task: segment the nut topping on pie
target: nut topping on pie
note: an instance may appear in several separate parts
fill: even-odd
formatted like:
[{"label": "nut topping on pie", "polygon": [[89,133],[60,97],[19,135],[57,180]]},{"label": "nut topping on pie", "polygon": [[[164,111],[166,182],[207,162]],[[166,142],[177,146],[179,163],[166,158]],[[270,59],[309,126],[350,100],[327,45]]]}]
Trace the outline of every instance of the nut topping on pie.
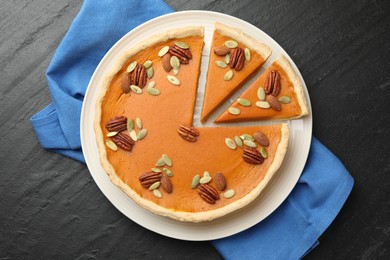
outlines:
[{"label": "nut topping on pie", "polygon": [[120,132],[127,129],[127,117],[123,116],[117,116],[113,118],[106,123],[106,129],[111,132],[117,131],[115,132]]},{"label": "nut topping on pie", "polygon": [[115,144],[121,148],[127,151],[131,151],[132,149],[132,147],[135,143],[130,137],[129,135],[124,132],[126,131],[123,131],[114,136],[112,138]]},{"label": "nut topping on pie", "polygon": [[214,53],[219,56],[224,56],[229,53],[230,53],[230,48],[229,48],[224,45],[220,46],[218,46],[214,48]]},{"label": "nut topping on pie", "polygon": [[169,53],[173,56],[175,56],[179,59],[180,63],[184,64],[188,64],[190,59],[192,59],[192,55],[190,50],[188,49],[183,49],[176,45],[171,45],[169,49]]},{"label": "nut topping on pie", "polygon": [[237,71],[239,71],[244,67],[245,63],[245,57],[244,50],[240,47],[236,47],[231,54],[229,65],[229,67],[236,70]]},{"label": "nut topping on pie", "polygon": [[243,158],[244,160],[245,161],[251,164],[262,164],[264,161],[264,159],[258,150],[254,148],[248,147],[244,148]]},{"label": "nut topping on pie", "polygon": [[216,189],[208,184],[199,184],[197,187],[198,194],[199,194],[202,199],[211,204],[215,204],[216,200],[219,200],[219,195]]},{"label": "nut topping on pie", "polygon": [[199,135],[199,131],[195,128],[191,126],[181,125],[180,124],[178,131],[177,131],[180,136],[181,137],[185,140],[191,142],[196,142]]},{"label": "nut topping on pie", "polygon": [[142,88],[146,85],[147,79],[147,74],[146,70],[144,66],[138,63],[132,73],[130,74],[131,84],[134,85],[139,86],[137,87]]},{"label": "nut topping on pie", "polygon": [[151,172],[146,172],[139,177],[139,180],[141,184],[144,188],[148,188],[153,184],[160,181],[162,176],[162,173],[150,171]]},{"label": "nut topping on pie", "polygon": [[280,76],[278,72],[276,71],[270,71],[267,76],[267,78],[265,84],[265,90],[266,94],[271,94],[274,96],[280,95],[279,94],[281,89],[280,80]]}]

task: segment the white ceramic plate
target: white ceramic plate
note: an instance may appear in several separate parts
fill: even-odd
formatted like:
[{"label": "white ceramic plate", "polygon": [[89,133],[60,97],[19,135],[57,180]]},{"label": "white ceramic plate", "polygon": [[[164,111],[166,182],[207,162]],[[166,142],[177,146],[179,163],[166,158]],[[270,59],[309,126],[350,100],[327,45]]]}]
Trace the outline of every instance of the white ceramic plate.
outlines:
[{"label": "white ceramic plate", "polygon": [[[100,164],[93,126],[95,110],[95,103],[98,96],[99,87],[110,67],[115,63],[125,50],[129,49],[135,44],[155,34],[177,28],[196,25],[205,27],[205,45],[202,56],[202,68],[199,83],[198,98],[194,118],[194,123],[197,127],[201,127],[199,120],[200,111],[202,102],[210,48],[214,25],[216,21],[238,28],[269,46],[274,51],[269,60],[264,64],[263,68],[267,68],[280,54],[284,54],[290,61],[296,71],[300,74],[295,65],[283,48],[264,32],[250,24],[237,18],[220,13],[205,11],[186,11],[165,15],[146,22],[128,33],[112,47],[99,64],[92,77],[85,96],[81,117],[81,139],[83,151],[87,165],[95,181],[100,189],[116,208],[133,221],[150,230],[166,236],[179,239],[196,241],[217,239],[229,236],[244,230],[260,222],[274,211],[287,197],[299,179],[306,161],[310,147],[312,131],[312,121],[309,97],[305,86],[305,93],[309,102],[310,114],[302,119],[290,121],[291,137],[287,154],[279,171],[259,197],[248,206],[243,209],[211,222],[195,223],[186,223],[159,216],[145,210],[138,205],[111,182]],[[228,103],[237,98],[253,80],[252,80],[235,95],[210,118],[210,122],[227,107]]]}]

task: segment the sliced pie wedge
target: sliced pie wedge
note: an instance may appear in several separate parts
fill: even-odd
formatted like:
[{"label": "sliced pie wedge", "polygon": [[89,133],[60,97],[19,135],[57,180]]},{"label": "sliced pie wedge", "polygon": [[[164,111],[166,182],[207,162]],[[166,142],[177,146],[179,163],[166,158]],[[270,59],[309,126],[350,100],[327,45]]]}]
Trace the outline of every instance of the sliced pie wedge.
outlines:
[{"label": "sliced pie wedge", "polygon": [[250,79],[252,75],[256,73],[271,54],[270,48],[256,40],[250,36],[235,28],[230,27],[220,23],[216,23],[211,46],[209,63],[205,91],[202,111],[200,121],[205,122],[210,115],[237,90]]},{"label": "sliced pie wedge", "polygon": [[215,123],[261,120],[274,120],[299,118],[309,113],[306,99],[304,94],[302,82],[286,57],[280,56],[237,100],[233,102],[229,108],[225,111],[216,119]]}]

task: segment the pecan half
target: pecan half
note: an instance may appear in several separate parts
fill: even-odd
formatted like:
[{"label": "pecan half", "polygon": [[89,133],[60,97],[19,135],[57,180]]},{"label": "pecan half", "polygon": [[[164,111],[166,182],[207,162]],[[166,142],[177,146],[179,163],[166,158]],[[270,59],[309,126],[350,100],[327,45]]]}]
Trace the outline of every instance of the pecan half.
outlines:
[{"label": "pecan half", "polygon": [[259,131],[255,133],[254,134],[253,136],[254,138],[258,144],[264,147],[268,147],[269,145],[269,140],[265,134],[260,131]]},{"label": "pecan half", "polygon": [[281,105],[277,98],[275,96],[271,95],[270,95],[266,97],[266,100],[269,104],[274,110],[279,111],[281,110]]},{"label": "pecan half", "polygon": [[219,172],[215,175],[214,180],[215,184],[218,190],[222,191],[225,190],[226,186],[226,180],[223,174]]},{"label": "pecan half", "polygon": [[263,163],[264,159],[261,154],[257,149],[249,147],[245,147],[247,148],[244,148],[244,152],[242,158],[243,156],[243,160],[251,164],[259,164]]},{"label": "pecan half", "polygon": [[131,81],[130,77],[128,73],[125,73],[122,77],[121,87],[123,92],[125,93],[129,93],[131,89],[130,90]]},{"label": "pecan half", "polygon": [[270,71],[267,75],[267,76],[264,88],[267,95],[268,94],[272,94],[273,96],[277,96],[280,92],[281,91],[280,76],[278,72],[276,71]]},{"label": "pecan half", "polygon": [[185,140],[191,142],[196,142],[199,135],[199,131],[195,128],[191,126],[181,125],[180,125],[177,131],[180,137],[181,137]]},{"label": "pecan half", "polygon": [[126,131],[123,131],[112,137],[113,140],[116,145],[125,150],[130,151],[132,150],[132,146],[135,144],[134,142],[129,135],[124,132]]},{"label": "pecan half", "polygon": [[166,72],[169,72],[172,68],[170,61],[171,55],[168,53],[166,54],[162,57],[162,63],[163,67]]},{"label": "pecan half", "polygon": [[180,63],[184,64],[188,64],[190,59],[192,59],[192,54],[190,50],[188,49],[183,49],[179,47],[176,45],[171,45],[169,49],[169,53],[174,56],[175,56],[179,59]]},{"label": "pecan half", "polygon": [[217,190],[213,187],[207,184],[199,184],[197,187],[198,194],[199,194],[202,199],[211,204],[215,204],[216,200],[220,200],[218,199],[220,198]]},{"label": "pecan half", "polygon": [[236,69],[234,70],[239,71],[244,67],[245,61],[245,56],[244,51],[242,48],[238,47],[234,49],[234,50],[231,54],[229,65],[229,67],[232,69]]},{"label": "pecan half", "polygon": [[229,53],[230,53],[230,49],[224,45],[220,46],[218,46],[214,48],[214,53],[219,56],[224,56]]},{"label": "pecan half", "polygon": [[108,121],[105,126],[108,131],[113,132],[113,131],[120,132],[127,129],[127,117],[123,116],[116,116]]},{"label": "pecan half", "polygon": [[162,173],[161,173],[150,171],[151,172],[146,172],[142,174],[139,178],[139,180],[141,184],[144,188],[149,188],[152,184],[156,182],[161,181]]},{"label": "pecan half", "polygon": [[169,193],[172,193],[173,189],[172,183],[170,177],[169,177],[166,175],[162,175],[161,180],[161,185],[164,190]]},{"label": "pecan half", "polygon": [[142,88],[146,85],[147,79],[147,74],[146,70],[144,66],[138,63],[136,67],[130,75],[131,84],[135,85],[141,88]]}]

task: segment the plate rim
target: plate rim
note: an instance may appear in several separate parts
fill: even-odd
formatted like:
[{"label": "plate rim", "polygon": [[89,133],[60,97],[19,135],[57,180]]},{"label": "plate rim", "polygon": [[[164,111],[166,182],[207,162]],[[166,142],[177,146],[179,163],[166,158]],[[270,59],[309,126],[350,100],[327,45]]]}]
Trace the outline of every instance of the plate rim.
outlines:
[{"label": "plate rim", "polygon": [[[80,120],[80,136],[82,148],[86,163],[92,177],[100,190],[106,197],[121,213],[134,222],[149,230],[168,237],[184,240],[193,241],[204,241],[214,239],[218,239],[233,235],[243,231],[255,225],[263,220],[275,211],[288,197],[296,185],[302,173],[308,158],[310,149],[313,124],[311,101],[306,84],[299,70],[294,62],[282,46],[266,33],[259,28],[244,20],[230,15],[213,11],[197,10],[185,10],[187,11],[174,12],[156,17],[141,24],[131,30],[123,36],[109,49],[100,61],[93,74],[89,82],[84,98],[86,101],[91,95],[93,81],[97,74],[108,58],[114,51],[126,38],[145,27],[158,21],[166,19],[170,17],[198,15],[218,16],[214,18],[223,18],[244,24],[258,31],[278,46],[283,53],[291,63],[294,69],[298,74],[303,83],[304,88],[304,92],[307,98],[307,103],[309,110],[309,115],[304,117],[310,119],[308,120],[310,125],[306,127],[307,135],[311,137],[307,143],[301,169],[292,187],[282,200],[274,205],[274,207],[267,215],[267,216],[252,224],[233,232],[223,232],[226,234],[213,236],[211,235],[207,235],[202,238],[198,236],[193,236],[186,234],[173,234],[168,231],[157,230],[152,228],[141,221],[135,220],[126,214],[120,201],[113,201],[113,200],[107,190],[103,189],[100,181],[91,169],[93,168],[87,152],[91,148],[86,146],[86,140],[84,137],[86,129],[82,126],[86,119],[87,102],[83,102]],[[192,225],[193,224],[198,225],[198,223],[190,223],[171,220],[178,223],[178,226],[183,223]],[[216,221],[207,222],[207,225],[217,222]],[[96,100],[92,100],[92,104],[94,107]],[[100,160],[98,160],[98,164],[100,165]],[[291,120],[287,121],[291,124]],[[95,136],[94,131],[92,136]],[[165,219],[167,218],[158,216]],[[150,214],[154,213],[146,212]]]}]

